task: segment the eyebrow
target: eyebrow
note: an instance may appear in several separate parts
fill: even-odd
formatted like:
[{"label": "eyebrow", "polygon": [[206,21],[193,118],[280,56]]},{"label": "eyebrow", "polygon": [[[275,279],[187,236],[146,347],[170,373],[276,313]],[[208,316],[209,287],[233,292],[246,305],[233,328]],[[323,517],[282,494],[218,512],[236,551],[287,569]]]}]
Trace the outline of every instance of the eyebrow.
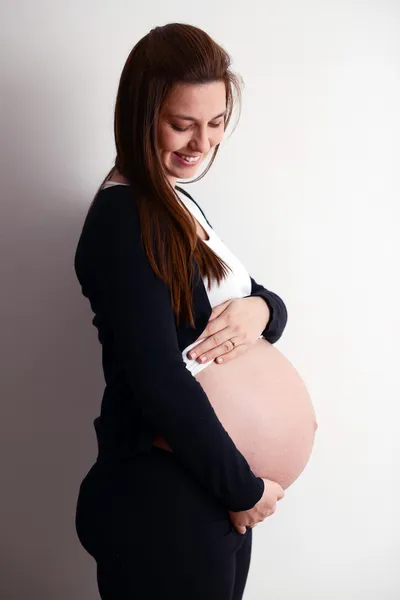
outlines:
[{"label": "eyebrow", "polygon": [[[197,120],[193,117],[185,115],[173,114],[170,115],[170,116],[184,120],[196,121]],[[212,120],[216,119],[225,115],[227,111],[228,110],[224,110],[223,112],[216,116],[211,119]]]}]

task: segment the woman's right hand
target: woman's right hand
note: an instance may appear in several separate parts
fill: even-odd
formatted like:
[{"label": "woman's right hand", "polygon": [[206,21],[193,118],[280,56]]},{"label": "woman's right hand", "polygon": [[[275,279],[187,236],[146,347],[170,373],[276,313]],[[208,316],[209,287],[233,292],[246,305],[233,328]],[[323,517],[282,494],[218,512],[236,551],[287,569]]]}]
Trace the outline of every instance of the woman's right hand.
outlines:
[{"label": "woman's right hand", "polygon": [[246,532],[246,527],[252,527],[274,513],[276,509],[277,502],[283,498],[285,493],[282,487],[277,483],[268,479],[262,478],[265,486],[263,495],[256,505],[252,508],[248,510],[238,512],[228,511],[232,522],[239,533],[244,535]]}]

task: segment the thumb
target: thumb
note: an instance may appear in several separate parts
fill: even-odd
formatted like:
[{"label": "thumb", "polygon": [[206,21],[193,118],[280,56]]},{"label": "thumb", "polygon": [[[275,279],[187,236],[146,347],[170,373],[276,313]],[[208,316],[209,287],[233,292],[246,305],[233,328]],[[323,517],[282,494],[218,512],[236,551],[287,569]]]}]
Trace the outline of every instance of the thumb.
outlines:
[{"label": "thumb", "polygon": [[239,534],[245,534],[246,532],[246,527],[244,526],[237,526],[236,528]]}]

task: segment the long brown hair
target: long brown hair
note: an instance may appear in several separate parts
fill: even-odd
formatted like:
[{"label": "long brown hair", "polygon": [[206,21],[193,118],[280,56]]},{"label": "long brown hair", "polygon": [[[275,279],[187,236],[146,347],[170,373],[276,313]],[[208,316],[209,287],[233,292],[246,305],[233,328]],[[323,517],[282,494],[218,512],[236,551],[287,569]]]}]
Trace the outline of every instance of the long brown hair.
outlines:
[{"label": "long brown hair", "polygon": [[[160,112],[174,85],[181,83],[200,84],[224,80],[226,91],[226,103],[225,130],[231,118],[236,98],[239,100],[239,116],[241,107],[241,80],[229,68],[232,61],[226,51],[201,29],[187,24],[173,23],[160,27],[155,27],[134,46],[127,59],[121,74],[114,113],[114,132],[117,151],[115,165],[104,179],[97,194],[116,169],[136,190],[135,200],[138,206],[144,249],[153,270],[170,287],[172,308],[178,324],[182,315],[194,328],[191,288],[194,271],[193,258],[202,276],[207,276],[209,289],[213,278],[219,283],[226,277],[229,266],[209,248],[197,234],[195,222],[189,211],[181,204],[175,191],[166,178],[158,150],[157,135]],[[195,181],[201,179],[211,167],[219,148],[218,144],[205,171]]]}]

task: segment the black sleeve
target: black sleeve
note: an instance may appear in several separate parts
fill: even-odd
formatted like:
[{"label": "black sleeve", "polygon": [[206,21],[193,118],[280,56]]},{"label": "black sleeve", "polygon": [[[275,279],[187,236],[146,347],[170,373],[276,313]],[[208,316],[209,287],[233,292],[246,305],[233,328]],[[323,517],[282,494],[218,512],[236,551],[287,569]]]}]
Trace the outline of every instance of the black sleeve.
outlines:
[{"label": "black sleeve", "polygon": [[279,340],[286,326],[288,317],[285,304],[281,298],[275,293],[268,290],[258,283],[251,277],[251,292],[250,296],[259,296],[263,298],[269,307],[270,313],[270,317],[266,326],[262,333],[263,337],[272,344]]},{"label": "black sleeve", "polygon": [[139,403],[144,416],[161,433],[176,455],[206,489],[220,499],[227,508],[233,511],[247,510],[253,507],[263,495],[264,482],[251,471],[249,464],[237,448],[219,420],[201,385],[187,369],[179,348],[169,288],[153,271],[142,246],[139,215],[134,198],[127,188],[115,187],[113,195],[104,190],[92,206],[86,224],[86,249],[80,252],[86,267],[81,267],[83,293],[90,299],[92,307],[112,333],[115,350],[125,372],[129,387],[136,392],[132,395]]}]

